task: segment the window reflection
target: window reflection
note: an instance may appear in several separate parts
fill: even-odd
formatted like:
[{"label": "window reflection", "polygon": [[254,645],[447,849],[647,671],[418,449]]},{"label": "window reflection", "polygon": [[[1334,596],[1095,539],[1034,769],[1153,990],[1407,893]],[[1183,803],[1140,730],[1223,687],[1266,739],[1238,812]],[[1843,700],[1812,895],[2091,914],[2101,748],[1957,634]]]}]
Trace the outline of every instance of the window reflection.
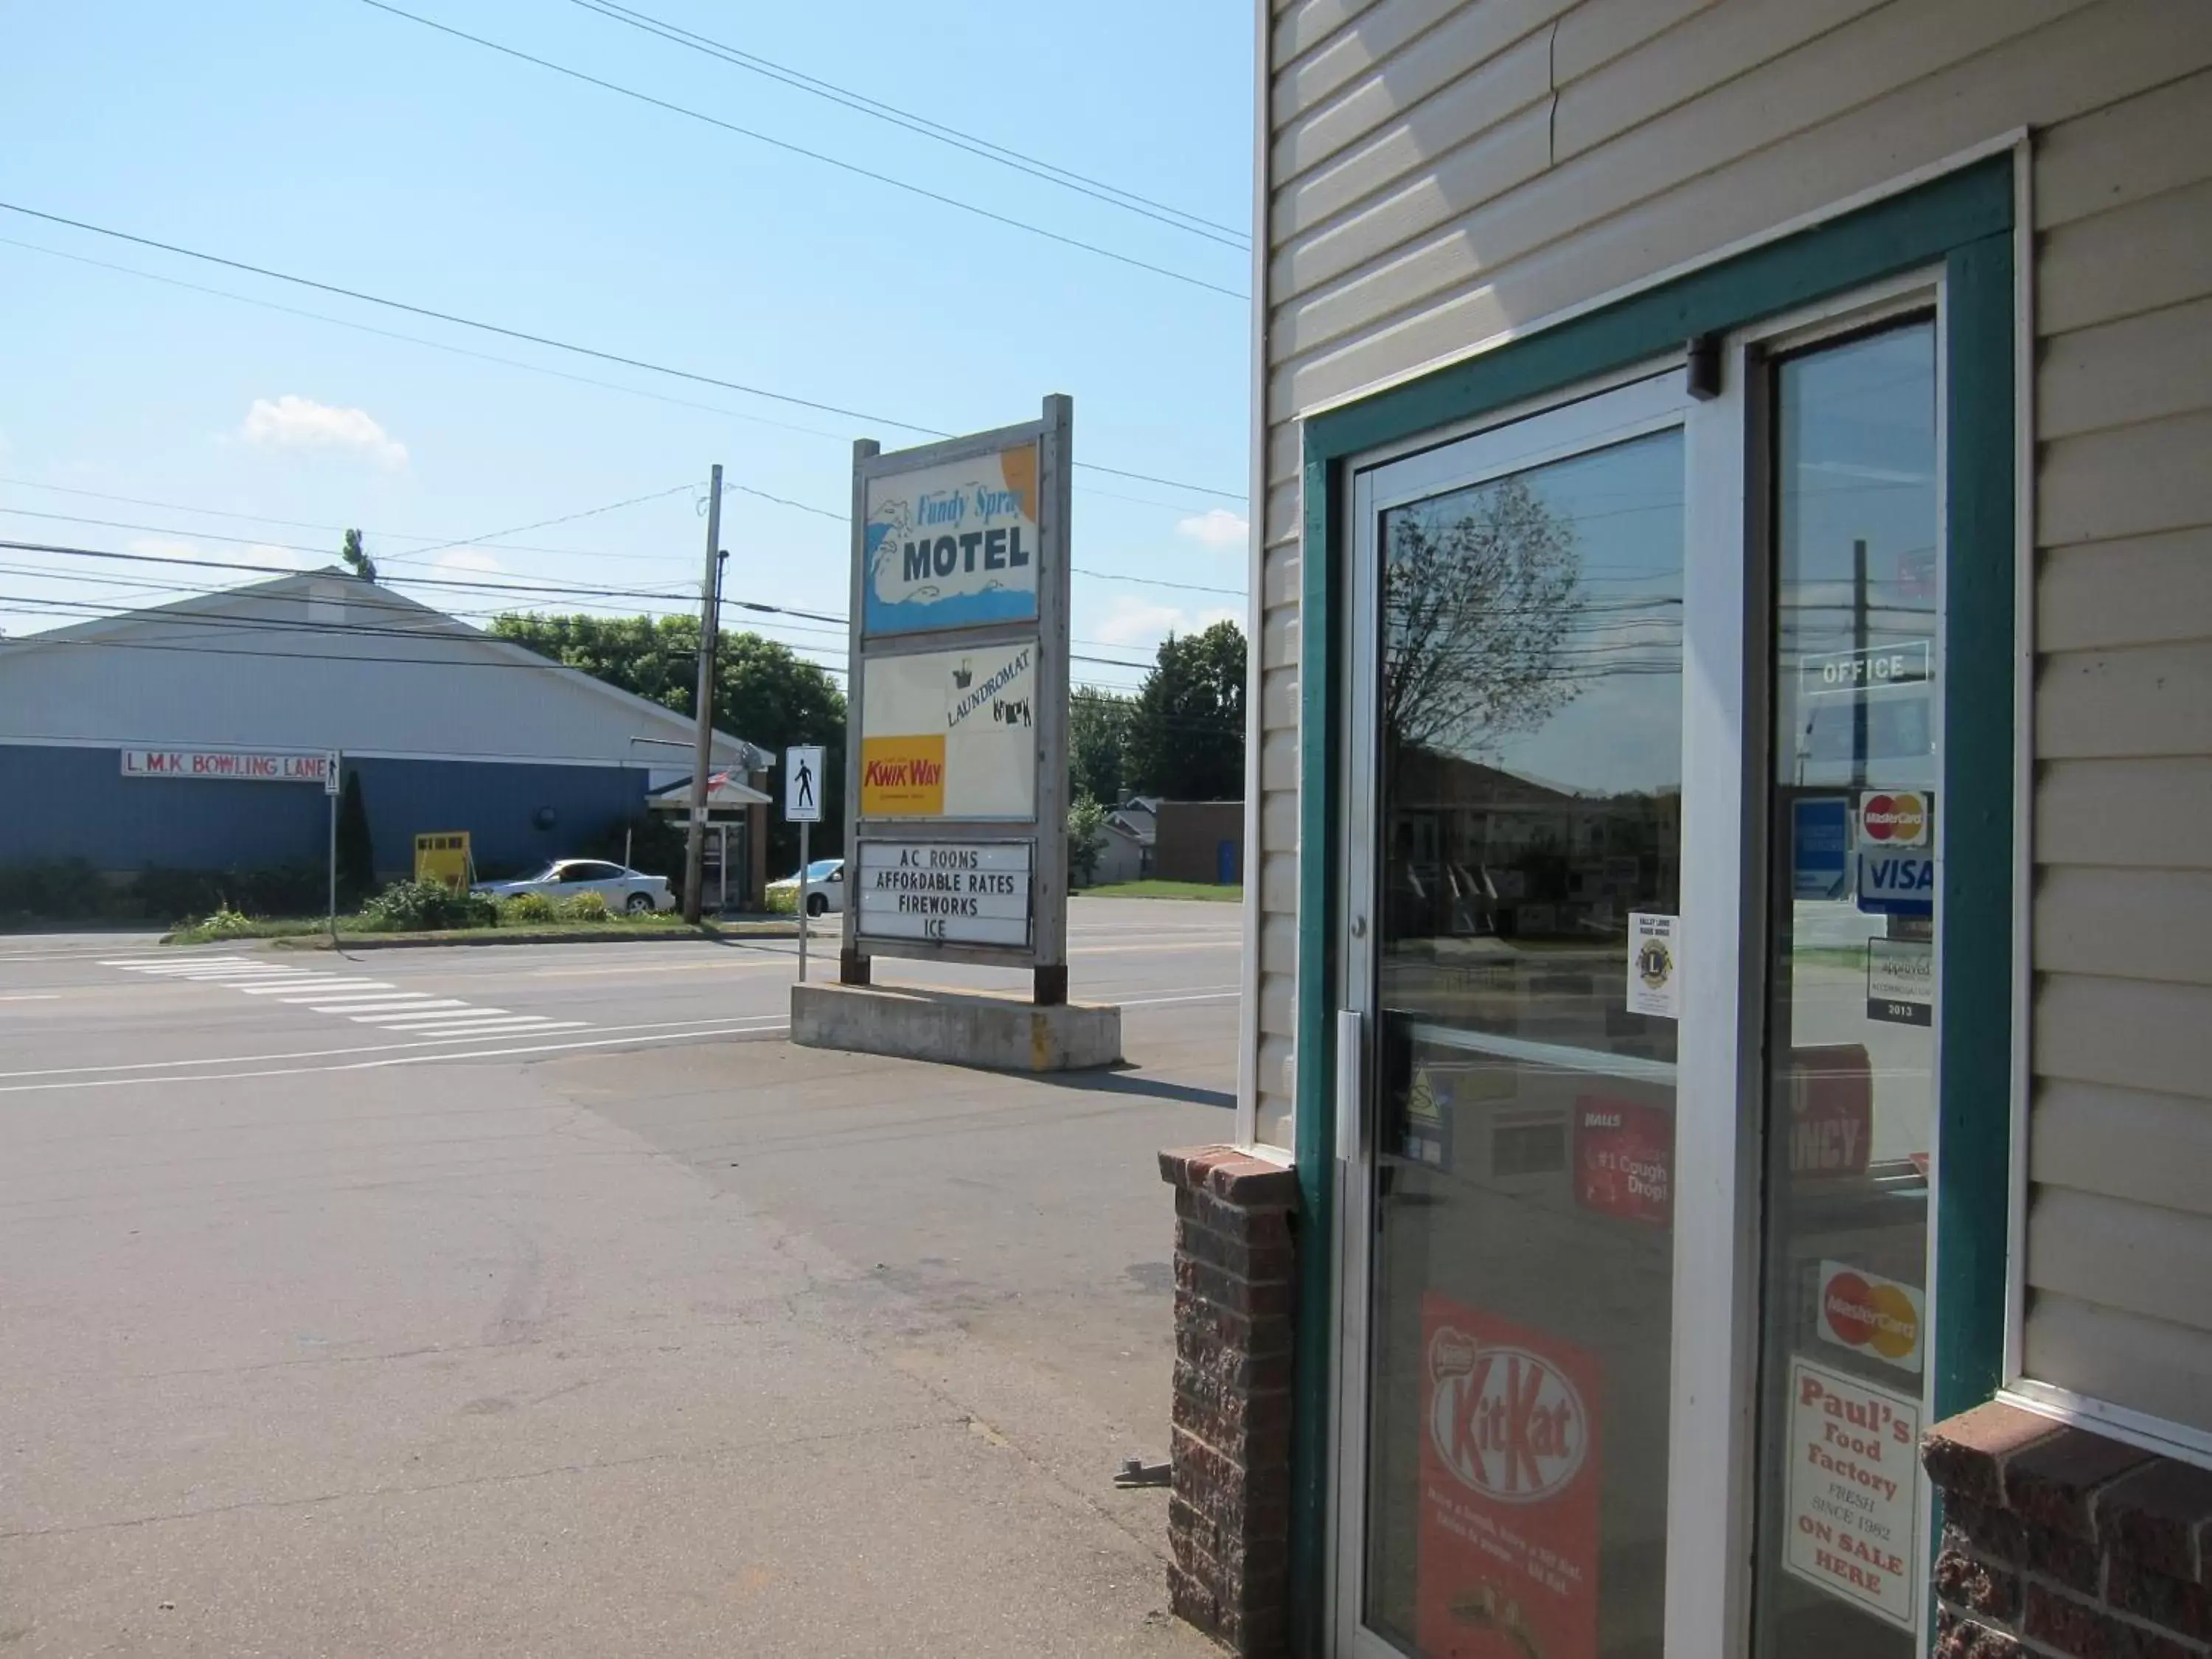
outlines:
[{"label": "window reflection", "polygon": [[1410,1654],[1656,1656],[1661,1642],[1671,1308],[1675,1022],[1630,1010],[1630,919],[1675,915],[1680,887],[1683,441],[1669,430],[1383,514],[1379,764],[1381,1089],[1372,1285],[1367,1621]]}]

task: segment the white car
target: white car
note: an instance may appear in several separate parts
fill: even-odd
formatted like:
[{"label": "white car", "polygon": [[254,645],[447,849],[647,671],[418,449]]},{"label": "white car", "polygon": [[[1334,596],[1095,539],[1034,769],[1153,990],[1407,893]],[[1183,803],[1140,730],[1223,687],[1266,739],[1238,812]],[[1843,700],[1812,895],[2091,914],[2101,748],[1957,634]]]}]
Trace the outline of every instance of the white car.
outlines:
[{"label": "white car", "polygon": [[[842,911],[843,908],[843,878],[845,861],[842,857],[815,860],[807,866],[807,914],[812,917]],[[770,896],[787,895],[794,908],[800,884],[799,873],[796,873],[769,884],[767,890]]]},{"label": "white car", "polygon": [[646,874],[607,862],[586,860],[556,860],[532,876],[522,879],[477,883],[470,890],[486,896],[502,899],[533,893],[556,902],[591,892],[602,896],[609,909],[636,914],[675,908],[676,901],[666,878]]}]

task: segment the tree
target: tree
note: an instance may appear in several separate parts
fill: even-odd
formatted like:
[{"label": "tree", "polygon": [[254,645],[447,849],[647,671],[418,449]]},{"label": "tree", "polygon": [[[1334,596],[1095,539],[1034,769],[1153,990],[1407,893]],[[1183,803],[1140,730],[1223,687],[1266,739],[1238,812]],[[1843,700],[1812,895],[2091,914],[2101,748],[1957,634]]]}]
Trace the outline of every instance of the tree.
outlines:
[{"label": "tree", "polygon": [[351,908],[376,889],[375,863],[371,830],[366,811],[360,772],[349,769],[343,780],[336,832],[336,870],[340,902]]},{"label": "tree", "polygon": [[1244,789],[1246,641],[1235,623],[1224,620],[1187,639],[1170,635],[1162,645],[1128,714],[1125,752],[1127,785],[1144,792],[1181,799],[1240,799]]},{"label": "tree", "polygon": [[343,560],[361,579],[372,583],[377,580],[377,568],[374,562],[366,552],[361,531],[356,527],[344,530],[341,555]]},{"label": "tree", "polygon": [[[717,651],[714,725],[775,754],[799,743],[824,744],[823,820],[815,827],[811,845],[817,856],[834,856],[842,848],[846,698],[829,672],[781,643],[747,631],[722,635]],[[494,618],[490,632],[689,717],[695,710],[699,631],[696,618],[681,617],[611,618],[585,614],[514,613]],[[796,867],[798,832],[774,809],[769,812],[769,858],[773,874]],[[662,750],[651,754],[657,764],[689,767],[689,758]]]},{"label": "tree", "polygon": [[1122,799],[1126,744],[1133,702],[1129,696],[1091,687],[1079,687],[1071,695],[1068,734],[1069,798],[1072,801],[1087,796],[1102,802],[1118,803]]},{"label": "tree", "polygon": [[1579,550],[1573,525],[1546,506],[1524,478],[1513,477],[1440,504],[1390,514],[1383,584],[1385,644],[1380,720],[1385,744],[1468,754],[1489,741],[1538,726],[1579,690],[1561,652],[1583,612]]},{"label": "tree", "polygon": [[1073,878],[1071,886],[1090,886],[1095,878],[1097,865],[1105,848],[1107,809],[1100,801],[1085,794],[1074,801],[1066,815],[1067,858]]}]

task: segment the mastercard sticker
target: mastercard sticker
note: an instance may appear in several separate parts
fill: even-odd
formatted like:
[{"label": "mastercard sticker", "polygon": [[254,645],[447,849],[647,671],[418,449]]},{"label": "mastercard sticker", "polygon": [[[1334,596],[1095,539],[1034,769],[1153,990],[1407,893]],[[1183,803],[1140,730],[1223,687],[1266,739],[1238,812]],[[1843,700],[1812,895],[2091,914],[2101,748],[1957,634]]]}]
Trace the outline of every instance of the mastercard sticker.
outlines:
[{"label": "mastercard sticker", "polygon": [[1887,1362],[1911,1372],[1919,1373],[1923,1364],[1924,1297],[1917,1288],[1842,1263],[1825,1261],[1820,1265],[1818,1322],[1820,1335],[1829,1342]]}]

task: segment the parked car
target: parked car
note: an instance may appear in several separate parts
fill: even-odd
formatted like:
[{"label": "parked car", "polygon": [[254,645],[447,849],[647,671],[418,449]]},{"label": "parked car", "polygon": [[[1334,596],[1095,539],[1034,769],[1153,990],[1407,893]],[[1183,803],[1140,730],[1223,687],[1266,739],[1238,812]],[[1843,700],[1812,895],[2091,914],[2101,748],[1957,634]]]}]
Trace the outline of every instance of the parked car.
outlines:
[{"label": "parked car", "polygon": [[555,860],[534,875],[520,879],[476,883],[471,891],[496,899],[536,893],[556,902],[592,892],[601,895],[609,908],[636,914],[674,908],[676,902],[666,878],[646,874],[605,861],[585,860]]},{"label": "parked car", "polygon": [[[843,910],[845,860],[839,858],[813,860],[807,867],[807,914],[811,917]],[[798,872],[768,885],[767,891],[771,896],[787,896],[795,908],[801,878]]]}]

